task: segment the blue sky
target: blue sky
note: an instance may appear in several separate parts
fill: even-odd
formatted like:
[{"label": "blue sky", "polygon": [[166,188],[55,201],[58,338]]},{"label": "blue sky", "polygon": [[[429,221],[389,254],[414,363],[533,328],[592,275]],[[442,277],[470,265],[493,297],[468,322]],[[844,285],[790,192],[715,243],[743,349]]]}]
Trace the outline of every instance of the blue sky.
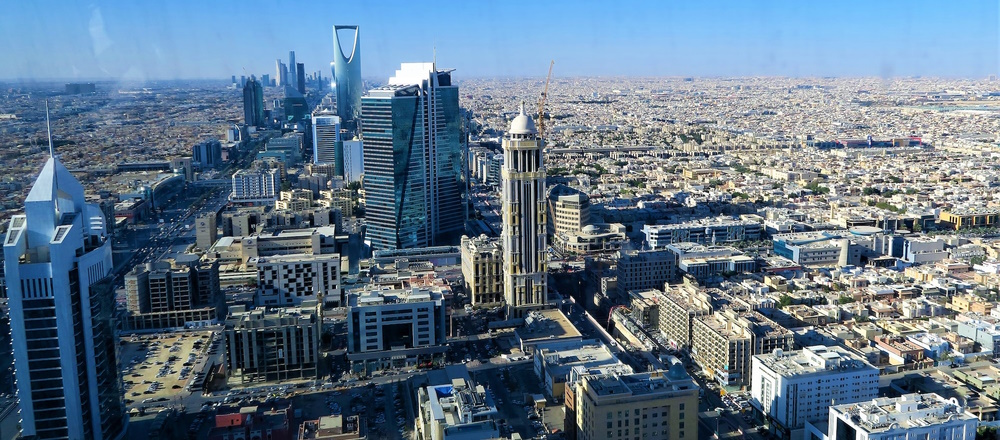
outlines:
[{"label": "blue sky", "polygon": [[550,58],[556,61],[554,76],[912,76],[983,77],[1000,72],[1000,9],[996,0],[945,1],[669,1],[476,1],[433,2],[364,0],[302,1],[245,1],[185,0],[155,1],[97,0],[89,4],[71,0],[6,1],[0,19],[0,79],[121,79],[227,78],[244,72],[273,74],[276,57],[286,62],[292,48],[309,73],[320,69],[329,76],[333,24],[361,25],[363,76],[385,80],[401,62],[430,61],[436,46],[439,67],[457,67],[456,77],[545,76]]}]

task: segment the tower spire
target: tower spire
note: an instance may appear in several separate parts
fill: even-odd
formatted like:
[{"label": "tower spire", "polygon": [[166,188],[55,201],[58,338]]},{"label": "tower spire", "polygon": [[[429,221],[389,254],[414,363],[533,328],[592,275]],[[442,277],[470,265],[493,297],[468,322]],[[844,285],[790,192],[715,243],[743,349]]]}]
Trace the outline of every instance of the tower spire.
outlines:
[{"label": "tower spire", "polygon": [[54,149],[54,145],[52,139],[51,128],[50,123],[48,102],[46,99],[45,103],[46,113],[46,121],[48,140],[50,156],[51,158],[55,158]]}]

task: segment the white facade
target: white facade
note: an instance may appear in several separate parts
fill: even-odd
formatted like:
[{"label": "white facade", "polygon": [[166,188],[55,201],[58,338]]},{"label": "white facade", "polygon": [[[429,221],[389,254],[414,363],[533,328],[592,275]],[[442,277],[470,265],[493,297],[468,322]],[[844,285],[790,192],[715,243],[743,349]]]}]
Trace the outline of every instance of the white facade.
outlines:
[{"label": "white facade", "polygon": [[457,378],[448,383],[422,387],[417,390],[417,418],[415,422],[415,438],[419,440],[469,440],[489,438],[501,438],[496,420],[499,414],[491,396],[482,385],[475,384],[464,378]]},{"label": "white facade", "polygon": [[56,158],[50,156],[25,201],[25,214],[13,216],[4,243],[5,268],[17,393],[20,402],[21,436],[31,438],[120,439],[126,431],[127,420],[122,403],[122,391],[116,355],[117,340],[112,323],[115,296],[106,281],[113,268],[110,241],[106,238],[105,219],[97,205],[85,203],[83,187]]},{"label": "white facade", "polygon": [[435,355],[445,351],[445,306],[442,291],[432,286],[412,286],[407,289],[389,289],[367,290],[348,294],[348,341],[347,346],[348,358],[359,372],[361,368],[368,372],[392,366],[397,367],[430,361]]},{"label": "white facade", "polygon": [[230,201],[241,203],[258,203],[273,204],[277,199],[281,184],[280,171],[277,169],[266,169],[262,170],[242,170],[236,173],[232,177],[232,192],[230,196]]},{"label": "white facade", "polygon": [[754,355],[751,361],[752,374],[751,403],[755,410],[763,414],[767,422],[778,425],[776,430],[781,434],[789,434],[792,440],[806,439],[804,427],[806,422],[818,423],[827,419],[831,402],[842,403],[851,403],[873,399],[878,395],[878,370],[860,358],[839,347],[811,346],[799,351]]},{"label": "white facade", "polygon": [[362,141],[358,140],[343,141],[344,161],[344,178],[345,182],[360,182],[364,171],[364,167],[363,148]]},{"label": "white facade", "polygon": [[645,225],[643,229],[648,245],[654,249],[661,249],[672,243],[691,242],[702,244],[717,244],[760,239],[763,227],[760,223],[753,221],[720,218],[695,221],[666,225]]},{"label": "white facade", "polygon": [[502,228],[501,239],[504,258],[503,266],[504,280],[503,286],[508,318],[524,317],[528,311],[541,308],[547,303],[547,260],[545,168],[543,163],[542,144],[532,119],[524,114],[523,107],[520,113],[512,122],[509,130],[503,140],[504,166],[502,173]]},{"label": "white facade", "polygon": [[337,307],[342,304],[341,277],[341,258],[339,254],[331,254],[313,255],[301,254],[283,256],[261,257],[256,260],[258,279],[256,303],[261,306],[298,306],[305,300],[319,300],[318,296],[322,295],[323,305]]},{"label": "white facade", "polygon": [[337,142],[341,141],[340,128],[340,117],[330,113],[317,112],[312,115],[313,163],[320,164],[334,164],[337,162],[336,157]]},{"label": "white facade", "polygon": [[928,394],[909,394],[896,398],[881,398],[857,404],[840,404],[830,407],[828,426],[826,438],[844,440],[975,440],[979,420],[967,411],[954,399],[945,399],[936,394]]}]

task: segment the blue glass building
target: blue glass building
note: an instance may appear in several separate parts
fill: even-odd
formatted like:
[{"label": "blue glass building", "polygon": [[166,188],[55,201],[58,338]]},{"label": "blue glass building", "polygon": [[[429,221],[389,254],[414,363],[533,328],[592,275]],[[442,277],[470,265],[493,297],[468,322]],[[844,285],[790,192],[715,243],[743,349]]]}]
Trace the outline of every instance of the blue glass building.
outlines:
[{"label": "blue glass building", "polygon": [[367,238],[374,250],[457,244],[464,228],[465,214],[462,173],[462,136],[457,87],[451,83],[451,71],[438,71],[432,63],[406,63],[389,82],[389,86],[373,90],[363,98],[361,127],[365,175]]}]

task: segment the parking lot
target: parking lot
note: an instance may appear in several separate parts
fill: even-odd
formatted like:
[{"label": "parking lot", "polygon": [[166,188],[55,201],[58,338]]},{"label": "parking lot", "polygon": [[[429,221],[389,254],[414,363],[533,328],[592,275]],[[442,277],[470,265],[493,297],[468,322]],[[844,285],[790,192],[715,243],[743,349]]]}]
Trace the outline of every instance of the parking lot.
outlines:
[{"label": "parking lot", "polygon": [[412,431],[412,416],[408,416],[408,409],[402,393],[407,392],[397,383],[387,383],[389,384],[365,386],[324,393],[314,393],[297,396],[293,400],[293,408],[302,409],[302,419],[296,421],[314,420],[322,416],[333,414],[353,415],[360,414],[367,428],[369,439],[385,439],[410,438]]},{"label": "parking lot", "polygon": [[487,385],[494,395],[498,412],[505,423],[501,424],[501,435],[508,435],[512,432],[517,432],[524,438],[532,438],[547,431],[543,424],[561,428],[563,416],[550,410],[535,411],[530,399],[526,399],[526,395],[542,393],[541,386],[533,371],[533,365],[529,363],[500,368],[476,371],[473,375],[475,381],[480,384]]},{"label": "parking lot", "polygon": [[201,372],[195,370],[204,368],[204,357],[212,343],[212,331],[201,331],[170,334],[138,335],[123,339],[121,354],[126,403],[132,406],[148,406],[159,403],[164,406],[169,405],[173,397],[186,392],[185,388],[189,381]]}]

